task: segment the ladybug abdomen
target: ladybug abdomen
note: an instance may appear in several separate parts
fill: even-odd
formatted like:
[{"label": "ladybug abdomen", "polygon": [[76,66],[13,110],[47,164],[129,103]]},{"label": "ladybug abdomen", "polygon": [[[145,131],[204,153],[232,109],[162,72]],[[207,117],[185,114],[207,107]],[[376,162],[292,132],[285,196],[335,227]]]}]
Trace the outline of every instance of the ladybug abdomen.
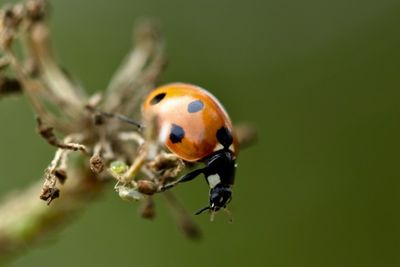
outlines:
[{"label": "ladybug abdomen", "polygon": [[203,159],[217,150],[222,148],[226,135],[230,135],[232,145],[231,150],[235,153],[236,139],[233,133],[231,121],[221,104],[208,92],[196,86],[182,83],[176,83],[160,87],[156,89],[146,98],[143,108],[143,114],[145,117],[152,114],[157,116],[159,131],[159,139],[169,150],[185,160],[191,162],[197,161]]}]

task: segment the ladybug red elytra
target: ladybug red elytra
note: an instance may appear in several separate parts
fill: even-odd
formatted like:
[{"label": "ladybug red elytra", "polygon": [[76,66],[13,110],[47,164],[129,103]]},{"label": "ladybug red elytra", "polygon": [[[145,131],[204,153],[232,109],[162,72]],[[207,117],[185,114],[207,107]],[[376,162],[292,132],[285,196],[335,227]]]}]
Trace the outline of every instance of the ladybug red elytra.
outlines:
[{"label": "ladybug red elytra", "polygon": [[217,211],[225,207],[231,199],[232,192],[231,188],[234,181],[236,164],[235,163],[238,151],[238,142],[230,119],[224,108],[212,94],[198,86],[184,83],[172,83],[157,88],[148,95],[143,103],[142,110],[144,118],[156,115],[159,132],[159,141],[165,145],[169,150],[183,160],[190,162],[205,162],[205,167],[192,171],[170,184],[164,185],[163,190],[170,188],[179,183],[191,180],[203,173],[210,188],[209,205],[195,213],[199,214],[206,210]]}]

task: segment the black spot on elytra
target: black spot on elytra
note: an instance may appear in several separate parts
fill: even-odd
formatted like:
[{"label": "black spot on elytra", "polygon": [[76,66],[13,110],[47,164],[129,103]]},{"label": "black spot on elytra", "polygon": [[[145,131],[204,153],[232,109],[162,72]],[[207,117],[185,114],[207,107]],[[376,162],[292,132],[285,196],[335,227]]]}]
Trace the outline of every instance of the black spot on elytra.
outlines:
[{"label": "black spot on elytra", "polygon": [[195,113],[203,109],[204,105],[204,103],[200,100],[196,100],[189,103],[188,108],[188,112],[191,113]]},{"label": "black spot on elytra", "polygon": [[232,144],[233,140],[231,132],[225,127],[223,126],[218,130],[216,134],[217,140],[221,143],[224,148],[230,148],[228,147]]},{"label": "black spot on elytra", "polygon": [[183,128],[175,124],[172,124],[171,131],[169,137],[169,138],[173,144],[181,142],[185,134]]},{"label": "black spot on elytra", "polygon": [[160,93],[158,94],[151,99],[150,104],[153,105],[154,105],[160,102],[166,95],[166,93]]}]

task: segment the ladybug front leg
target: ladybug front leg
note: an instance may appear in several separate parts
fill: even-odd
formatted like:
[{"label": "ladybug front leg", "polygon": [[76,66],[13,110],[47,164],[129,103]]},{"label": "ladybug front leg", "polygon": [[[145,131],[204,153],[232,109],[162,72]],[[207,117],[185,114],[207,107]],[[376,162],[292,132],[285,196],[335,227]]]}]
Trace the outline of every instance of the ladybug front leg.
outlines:
[{"label": "ladybug front leg", "polygon": [[171,183],[165,185],[161,187],[160,191],[164,191],[173,187],[179,183],[190,181],[197,177],[199,175],[205,172],[206,168],[200,168],[186,174],[175,181]]}]

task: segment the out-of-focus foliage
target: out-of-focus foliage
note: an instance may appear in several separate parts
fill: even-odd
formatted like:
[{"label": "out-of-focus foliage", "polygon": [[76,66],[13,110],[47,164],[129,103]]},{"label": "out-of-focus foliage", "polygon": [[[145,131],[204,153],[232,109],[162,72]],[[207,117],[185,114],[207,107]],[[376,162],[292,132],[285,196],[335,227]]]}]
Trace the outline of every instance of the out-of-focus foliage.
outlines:
[{"label": "out-of-focus foliage", "polygon": [[[55,49],[67,69],[92,91],[102,90],[129,47],[133,22],[144,15],[158,18],[167,38],[169,65],[163,81],[183,81],[198,84],[210,90],[223,102],[234,121],[252,121],[259,129],[258,145],[241,152],[232,206],[236,222],[230,226],[222,213],[212,224],[206,216],[195,217],[204,228],[204,239],[197,243],[190,242],[180,235],[165,209],[161,198],[157,198],[158,216],[152,223],[138,218],[134,204],[122,202],[110,187],[108,195],[87,209],[81,218],[43,246],[31,249],[10,266],[43,266],[43,262],[60,266],[86,265],[107,266],[206,266],[399,266],[400,184],[399,160],[400,142],[400,88],[400,1],[388,1],[220,1],[127,1],[69,1],[53,0],[51,21]],[[34,121],[26,101],[16,96],[0,101],[0,144],[1,194],[40,178],[54,150],[34,133]],[[207,203],[207,185],[200,179],[174,189],[191,211]],[[31,147],[29,153],[20,153],[25,146]],[[30,163],[20,168],[21,161]]]}]

